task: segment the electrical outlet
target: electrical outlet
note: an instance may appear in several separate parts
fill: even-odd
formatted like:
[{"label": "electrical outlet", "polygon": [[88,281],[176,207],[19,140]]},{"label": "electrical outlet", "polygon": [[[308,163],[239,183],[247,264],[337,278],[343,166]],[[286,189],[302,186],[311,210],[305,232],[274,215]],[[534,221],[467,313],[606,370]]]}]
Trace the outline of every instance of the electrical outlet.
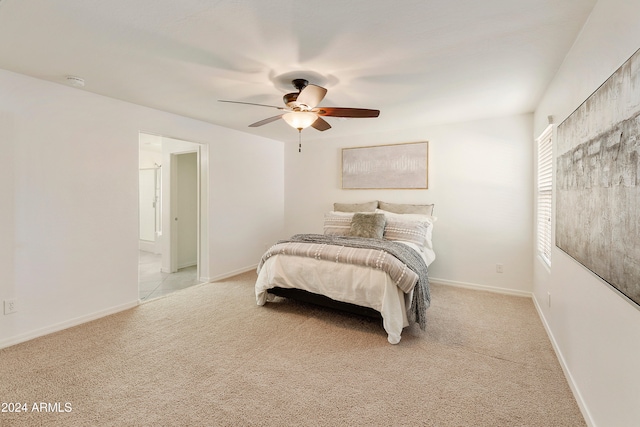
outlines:
[{"label": "electrical outlet", "polygon": [[17,299],[13,298],[15,299],[10,299],[4,300],[4,314],[6,315],[18,312]]},{"label": "electrical outlet", "polygon": [[548,296],[548,306],[550,309],[551,305],[551,296],[550,292],[547,292]]},{"label": "electrical outlet", "polygon": [[496,264],[496,273],[503,273],[503,271],[504,267],[503,264]]}]

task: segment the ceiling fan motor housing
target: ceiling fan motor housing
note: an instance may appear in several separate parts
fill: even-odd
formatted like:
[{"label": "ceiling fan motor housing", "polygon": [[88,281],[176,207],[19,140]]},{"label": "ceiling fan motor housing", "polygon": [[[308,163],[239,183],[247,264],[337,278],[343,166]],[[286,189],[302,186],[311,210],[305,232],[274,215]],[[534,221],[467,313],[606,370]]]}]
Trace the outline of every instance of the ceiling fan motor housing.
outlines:
[{"label": "ceiling fan motor housing", "polygon": [[294,108],[298,106],[297,105],[296,101],[299,94],[300,93],[288,93],[283,96],[283,100],[285,104],[286,105],[291,108],[296,109]]},{"label": "ceiling fan motor housing", "polygon": [[308,84],[309,82],[305,79],[296,79],[292,80],[292,82],[293,86],[299,91],[300,91],[305,88]]},{"label": "ceiling fan motor housing", "polygon": [[300,106],[296,102],[299,94],[304,88],[308,86],[309,82],[305,79],[295,79],[291,81],[293,85],[298,91],[297,93],[289,93],[284,95],[283,98],[284,103],[290,108],[295,109],[293,110],[299,109]]}]

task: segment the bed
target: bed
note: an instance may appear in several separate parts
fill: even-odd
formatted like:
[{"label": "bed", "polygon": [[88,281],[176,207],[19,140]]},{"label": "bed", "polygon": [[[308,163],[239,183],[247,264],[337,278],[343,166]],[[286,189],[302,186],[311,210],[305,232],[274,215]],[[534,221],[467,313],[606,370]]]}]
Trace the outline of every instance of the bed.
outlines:
[{"label": "bed", "polygon": [[375,201],[364,204],[334,204],[334,210],[325,214],[323,234],[300,234],[278,242],[265,252],[258,266],[258,276],[255,287],[257,305],[275,301],[277,296],[299,299],[361,314],[381,317],[390,344],[399,344],[403,328],[416,321],[423,329],[426,322],[425,312],[430,303],[427,268],[435,258],[431,240],[433,225],[433,205],[417,205],[395,204]]}]

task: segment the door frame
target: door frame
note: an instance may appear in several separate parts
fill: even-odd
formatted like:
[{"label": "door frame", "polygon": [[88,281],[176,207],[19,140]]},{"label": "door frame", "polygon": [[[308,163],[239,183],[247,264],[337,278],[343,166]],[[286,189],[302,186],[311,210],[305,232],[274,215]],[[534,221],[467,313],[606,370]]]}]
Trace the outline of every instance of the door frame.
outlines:
[{"label": "door frame", "polygon": [[[168,136],[140,129],[139,133],[156,137],[161,140],[162,162],[165,166],[160,168],[162,184],[161,208],[162,222],[161,228],[162,232],[158,242],[160,253],[170,252],[171,219],[170,212],[170,193],[166,195],[166,187],[170,187],[170,173],[171,153],[190,152],[197,151],[198,187],[198,196],[197,223],[198,227],[197,238],[197,275],[200,282],[210,282],[209,236],[209,144],[191,141],[177,137]],[[162,255],[161,272],[170,273],[171,267],[167,257]]]}]

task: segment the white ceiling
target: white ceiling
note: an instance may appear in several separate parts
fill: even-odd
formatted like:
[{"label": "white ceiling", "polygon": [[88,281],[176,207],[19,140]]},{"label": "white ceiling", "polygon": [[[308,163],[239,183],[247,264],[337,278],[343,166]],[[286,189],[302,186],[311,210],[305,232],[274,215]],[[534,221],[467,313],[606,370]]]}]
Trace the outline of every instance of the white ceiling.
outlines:
[{"label": "white ceiling", "polygon": [[297,141],[297,132],[281,120],[256,128],[247,128],[249,124],[280,113],[274,109],[216,102],[221,99],[282,106],[282,95],[295,90],[288,83],[293,77],[307,77],[311,82],[328,88],[328,94],[320,105],[380,109],[380,118],[354,119],[326,118],[333,128],[323,133],[310,128],[303,133],[305,140],[418,127],[426,125],[532,112],[587,18],[596,0],[273,0],[0,0],[0,68],[64,84],[67,74],[85,78],[84,90],[283,141]]}]

